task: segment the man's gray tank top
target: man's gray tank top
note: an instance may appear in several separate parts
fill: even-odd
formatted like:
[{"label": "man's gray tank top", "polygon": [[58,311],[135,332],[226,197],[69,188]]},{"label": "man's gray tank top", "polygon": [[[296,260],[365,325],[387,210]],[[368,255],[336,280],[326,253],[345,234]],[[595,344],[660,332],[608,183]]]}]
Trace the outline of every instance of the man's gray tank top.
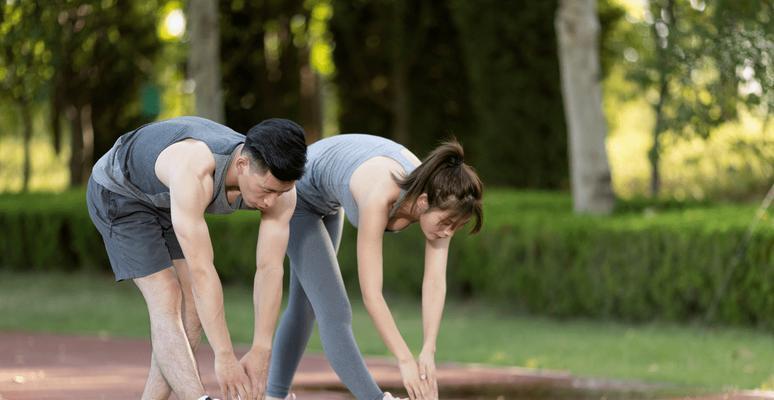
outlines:
[{"label": "man's gray tank top", "polygon": [[390,158],[400,163],[407,175],[416,168],[414,164],[401,153],[403,146],[386,138],[363,134],[342,134],[320,140],[308,147],[305,174],[296,184],[298,198],[314,211],[327,215],[335,213],[343,206],[345,214],[353,226],[358,227],[358,207],[352,195],[349,185],[352,174],[362,163],[372,158],[381,156]]},{"label": "man's gray tank top", "polygon": [[241,208],[247,208],[240,195],[232,205],[228,203],[225,188],[225,178],[226,172],[233,158],[235,149],[245,141],[245,136],[225,126],[200,117],[187,116],[148,124],[121,136],[110,150],[99,159],[92,170],[92,179],[108,190],[162,209],[170,209],[170,199],[169,188],[158,179],[155,172],[155,163],[160,153],[170,145],[186,139],[194,139],[204,142],[212,152],[216,163],[213,180],[213,196],[205,212],[219,214],[227,214]]}]

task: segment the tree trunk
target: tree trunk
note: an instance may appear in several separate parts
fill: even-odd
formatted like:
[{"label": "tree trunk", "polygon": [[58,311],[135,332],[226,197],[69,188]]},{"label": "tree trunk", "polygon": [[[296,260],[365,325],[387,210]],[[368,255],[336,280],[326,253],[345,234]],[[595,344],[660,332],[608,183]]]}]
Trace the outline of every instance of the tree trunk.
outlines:
[{"label": "tree trunk", "polygon": [[81,172],[79,184],[86,184],[87,180],[91,173],[91,169],[93,165],[94,147],[94,141],[95,139],[92,116],[92,108],[90,104],[86,104],[81,109],[80,116],[82,135],[82,140],[83,146],[81,164]]},{"label": "tree trunk", "polygon": [[575,213],[610,214],[614,205],[614,196],[611,186],[611,176],[606,153],[605,142],[607,131],[606,121],[602,109],[602,100],[600,79],[601,75],[599,58],[598,41],[600,28],[596,8],[596,0],[562,0],[555,21],[559,47],[559,55],[563,98],[569,137],[569,146],[571,173],[571,184]]},{"label": "tree trunk", "polygon": [[[654,109],[656,120],[653,132],[653,144],[648,154],[648,158],[651,165],[651,185],[650,189],[652,198],[656,198],[659,194],[661,186],[661,178],[659,165],[661,153],[660,142],[661,135],[666,129],[666,125],[665,116],[663,110],[669,95],[669,66],[667,65],[669,57],[668,52],[671,46],[669,38],[660,38],[654,22],[651,28],[656,51],[659,85],[659,97]],[[671,35],[675,34],[673,26],[675,26],[674,15],[674,0],[667,0],[665,8],[655,15],[665,15],[665,19],[661,19],[667,26]]]},{"label": "tree trunk", "polygon": [[409,96],[406,76],[410,53],[408,55],[406,39],[411,40],[416,40],[416,38],[407,38],[404,29],[405,0],[398,0],[394,2],[393,27],[393,52],[391,73],[392,97],[393,128],[392,139],[406,146],[410,146],[409,139]]},{"label": "tree trunk", "polygon": [[299,52],[299,60],[301,64],[299,71],[300,81],[300,105],[301,124],[305,129],[307,143],[310,144],[318,140],[322,137],[322,97],[320,91],[321,84],[319,75],[315,72],[311,65],[310,58],[310,49],[305,45]]},{"label": "tree trunk", "polygon": [[664,130],[664,123],[663,106],[668,94],[668,84],[665,71],[660,71],[659,76],[660,82],[659,99],[654,109],[656,120],[653,132],[653,142],[648,154],[648,158],[651,165],[651,178],[650,193],[652,198],[658,197],[660,190],[661,183],[660,168],[659,169],[661,151],[660,142],[661,134]]},{"label": "tree trunk", "polygon": [[70,159],[70,187],[78,186],[83,181],[83,167],[82,163],[83,157],[83,137],[80,114],[80,108],[70,105],[66,113],[67,118],[70,124],[70,146],[71,150]]},{"label": "tree trunk", "polygon": [[404,145],[410,146],[409,139],[409,108],[408,104],[409,100],[408,91],[406,80],[405,66],[402,60],[394,60],[395,64],[392,70],[393,96],[392,107],[394,119],[393,133],[392,135],[395,141]]},{"label": "tree trunk", "polygon": [[190,0],[189,9],[190,42],[189,53],[189,73],[195,84],[195,103],[197,115],[219,122],[224,122],[224,109],[221,86],[220,55],[219,41],[220,41],[217,0]]},{"label": "tree trunk", "polygon": [[32,133],[32,118],[29,105],[27,104],[19,104],[20,111],[23,128],[23,164],[22,187],[22,192],[28,192],[29,188],[29,184],[31,177],[31,148],[30,150]]},{"label": "tree trunk", "polygon": [[49,114],[51,126],[54,151],[57,156],[59,156],[61,152],[61,133],[62,129],[61,120],[61,102],[58,97],[58,93],[56,89],[51,91],[50,98],[50,104],[51,110]]}]

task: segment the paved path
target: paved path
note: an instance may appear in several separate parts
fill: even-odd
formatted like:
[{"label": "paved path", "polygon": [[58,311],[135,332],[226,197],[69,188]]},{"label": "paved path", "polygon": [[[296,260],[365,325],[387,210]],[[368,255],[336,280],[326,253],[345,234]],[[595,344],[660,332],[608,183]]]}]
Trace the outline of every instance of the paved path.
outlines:
[{"label": "paved path", "polygon": [[[95,399],[126,400],[140,397],[150,361],[150,345],[146,340],[17,333],[0,333],[0,400]],[[517,368],[496,368],[472,365],[444,364],[439,366],[439,382],[442,398],[479,399],[575,398],[574,394],[580,388],[587,391],[591,388],[603,395],[608,391],[615,391],[620,399],[623,392],[640,393],[647,388],[611,382],[582,380],[575,379],[567,373],[539,371]],[[300,400],[329,400],[352,399],[322,355],[308,355],[303,358],[293,387]],[[370,358],[366,361],[370,370],[383,389],[403,393],[399,370],[391,360]],[[214,375],[211,349],[204,344],[197,354],[204,383],[210,391],[218,387]],[[737,394],[732,396],[718,396],[712,398],[756,398],[748,395]]]}]

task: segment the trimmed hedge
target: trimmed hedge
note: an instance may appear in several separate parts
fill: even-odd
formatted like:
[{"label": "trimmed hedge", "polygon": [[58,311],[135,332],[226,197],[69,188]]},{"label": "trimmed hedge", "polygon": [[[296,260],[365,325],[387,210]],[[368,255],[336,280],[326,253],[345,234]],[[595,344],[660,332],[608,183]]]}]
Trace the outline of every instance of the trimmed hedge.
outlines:
[{"label": "trimmed hedge", "polygon": [[[571,213],[571,200],[567,194],[490,190],[485,201],[486,226],[479,235],[458,234],[451,246],[447,283],[451,296],[480,298],[509,305],[518,310],[550,316],[584,316],[640,321],[656,319],[685,321],[704,318],[730,266],[737,264],[712,322],[774,328],[774,226],[768,213],[744,247],[739,246],[755,214],[755,206],[695,204],[687,206],[678,203],[650,206],[643,202],[622,203],[621,211],[611,217],[576,216]],[[0,195],[0,268],[19,270],[88,269],[110,273],[102,241],[88,218],[82,190],[55,195]],[[254,258],[259,216],[244,212],[229,216],[207,216],[219,271],[223,280],[251,282],[255,263]],[[390,292],[418,295],[421,289],[423,241],[416,225],[404,233],[385,235],[385,289]],[[351,292],[357,290],[354,230],[347,222],[339,255],[342,273]]]}]

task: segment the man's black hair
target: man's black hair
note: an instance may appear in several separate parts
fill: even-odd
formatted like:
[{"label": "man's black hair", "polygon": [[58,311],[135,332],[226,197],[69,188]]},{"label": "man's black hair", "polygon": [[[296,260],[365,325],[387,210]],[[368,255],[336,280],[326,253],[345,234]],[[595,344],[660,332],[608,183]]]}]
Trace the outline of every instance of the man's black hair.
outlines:
[{"label": "man's black hair", "polygon": [[261,171],[268,169],[277,180],[288,182],[300,179],[303,174],[306,161],[306,147],[304,131],[301,126],[289,120],[277,118],[265,120],[251,128],[246,135],[246,140],[242,152],[246,152]]}]

